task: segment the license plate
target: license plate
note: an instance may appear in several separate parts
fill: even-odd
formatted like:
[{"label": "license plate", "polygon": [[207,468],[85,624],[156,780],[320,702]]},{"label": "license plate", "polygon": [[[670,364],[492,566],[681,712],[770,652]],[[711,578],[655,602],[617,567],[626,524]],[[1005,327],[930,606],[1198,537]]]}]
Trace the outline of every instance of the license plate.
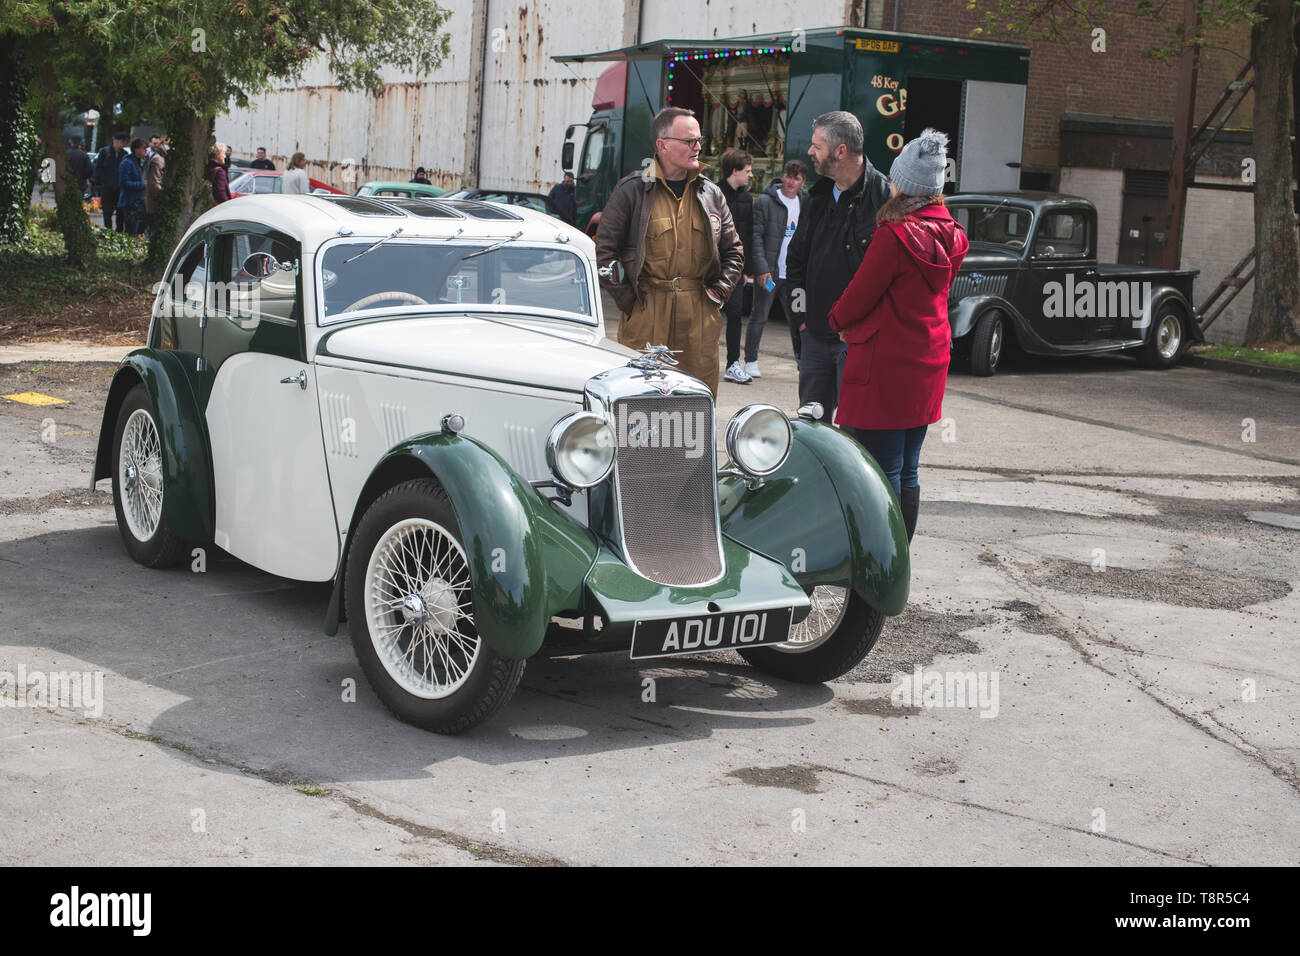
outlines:
[{"label": "license plate", "polygon": [[725,650],[784,643],[789,639],[793,608],[788,607],[749,612],[728,612],[690,617],[637,621],[634,626],[630,658],[638,659]]}]

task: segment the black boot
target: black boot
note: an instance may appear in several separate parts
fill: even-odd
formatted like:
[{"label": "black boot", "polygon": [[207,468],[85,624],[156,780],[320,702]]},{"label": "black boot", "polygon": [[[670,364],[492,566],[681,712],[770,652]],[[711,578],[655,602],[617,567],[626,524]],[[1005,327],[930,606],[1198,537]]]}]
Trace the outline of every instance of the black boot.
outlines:
[{"label": "black boot", "polygon": [[899,495],[900,505],[909,543],[912,541],[917,522],[918,515],[920,491],[919,486],[902,487]]}]

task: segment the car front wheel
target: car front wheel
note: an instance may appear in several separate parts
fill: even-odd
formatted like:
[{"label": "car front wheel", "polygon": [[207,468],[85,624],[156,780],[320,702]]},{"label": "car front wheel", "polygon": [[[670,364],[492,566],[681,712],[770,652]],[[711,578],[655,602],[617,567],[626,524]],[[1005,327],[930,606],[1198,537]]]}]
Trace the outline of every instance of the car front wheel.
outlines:
[{"label": "car front wheel", "polygon": [[138,384],[127,393],[119,410],[114,437],[112,487],[117,524],[127,551],[136,562],[151,568],[173,567],[183,555],[184,543],[170,531],[164,510],[165,482],[159,422],[148,392],[143,384]]},{"label": "car front wheel", "polygon": [[1157,316],[1154,322],[1154,327],[1147,341],[1138,354],[1139,361],[1146,367],[1157,369],[1169,369],[1178,363],[1185,343],[1185,327],[1181,313],[1175,307],[1168,307]]},{"label": "car front wheel", "polygon": [[385,705],[402,720],[428,730],[451,734],[463,732],[491,717],[510,698],[521,679],[526,662],[505,657],[486,646],[475,629],[470,570],[453,510],[443,487],[431,479],[404,482],[383,494],[369,507],[358,526],[350,547],[345,580],[353,647],[367,679]]},{"label": "car front wheel", "polygon": [[869,605],[852,590],[833,586],[816,586],[810,596],[812,608],[807,618],[792,628],[789,641],[784,644],[746,649],[738,651],[751,666],[765,673],[798,683],[820,683],[838,678],[849,671],[864,659],[878,640],[885,616]]},{"label": "car front wheel", "polygon": [[981,315],[975,325],[971,337],[971,370],[974,375],[984,377],[993,375],[999,367],[1005,344],[1005,325],[1001,314],[995,311]]}]

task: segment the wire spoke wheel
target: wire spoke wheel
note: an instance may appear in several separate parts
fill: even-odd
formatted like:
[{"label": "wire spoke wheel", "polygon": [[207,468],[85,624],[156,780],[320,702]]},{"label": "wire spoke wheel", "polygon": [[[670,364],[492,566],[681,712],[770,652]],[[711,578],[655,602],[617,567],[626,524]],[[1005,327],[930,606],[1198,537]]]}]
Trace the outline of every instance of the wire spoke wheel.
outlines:
[{"label": "wire spoke wheel", "polygon": [[398,522],[385,531],[372,550],[364,581],[365,613],[373,647],[383,668],[404,691],[427,701],[448,697],[465,684],[480,653],[481,643],[474,626],[469,566],[459,542],[441,525],[429,519],[412,517]]},{"label": "wire spoke wheel", "polygon": [[156,533],[162,513],[163,485],[161,446],[155,424],[151,415],[143,409],[135,409],[127,419],[122,438],[118,465],[119,471],[119,484],[123,498],[123,516],[132,535],[141,542],[148,541]]},{"label": "wire spoke wheel", "polygon": [[785,644],[775,645],[773,649],[787,653],[800,653],[809,651],[825,642],[843,620],[848,604],[848,592],[844,587],[818,585],[814,588],[810,598],[812,607],[806,619],[792,627],[789,640]]}]

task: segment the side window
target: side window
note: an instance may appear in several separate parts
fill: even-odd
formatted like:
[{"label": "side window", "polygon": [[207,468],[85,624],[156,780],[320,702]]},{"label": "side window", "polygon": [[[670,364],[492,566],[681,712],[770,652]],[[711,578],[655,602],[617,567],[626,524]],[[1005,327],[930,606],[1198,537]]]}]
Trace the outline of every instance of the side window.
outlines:
[{"label": "side window", "polygon": [[[299,257],[298,246],[264,236],[248,233],[232,233],[219,236],[214,244],[212,296],[204,346],[205,357],[216,366],[233,354],[250,351],[300,358],[299,328],[302,318],[297,265]],[[265,254],[273,257],[277,263],[294,267],[287,269],[277,268],[268,275],[259,275],[259,266],[265,264]]]},{"label": "side window", "polygon": [[255,176],[254,179],[254,191],[258,194],[276,193],[280,191],[280,177],[274,176]]},{"label": "side window", "polygon": [[1080,212],[1054,212],[1044,216],[1034,243],[1034,256],[1073,258],[1085,256],[1091,247],[1089,241],[1087,216]]},{"label": "side window", "polygon": [[206,258],[206,245],[200,242],[184,255],[174,271],[167,279],[157,303],[156,310],[158,320],[156,348],[169,350],[201,351],[202,335],[201,319],[204,313],[207,281]]},{"label": "side window", "polygon": [[606,131],[604,127],[600,127],[591,130],[588,134],[582,156],[580,175],[594,173],[599,170],[604,151],[606,138]]}]

